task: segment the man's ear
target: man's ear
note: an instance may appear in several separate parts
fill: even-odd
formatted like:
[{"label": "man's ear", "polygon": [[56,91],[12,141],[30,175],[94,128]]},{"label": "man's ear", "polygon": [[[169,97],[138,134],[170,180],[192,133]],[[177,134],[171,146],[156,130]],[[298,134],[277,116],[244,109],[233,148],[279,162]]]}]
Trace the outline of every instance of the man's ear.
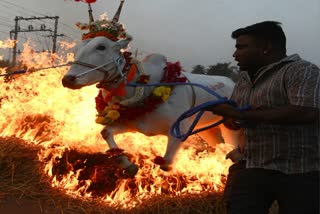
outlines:
[{"label": "man's ear", "polygon": [[263,54],[266,54],[271,52],[273,48],[273,46],[271,42],[270,41],[266,41],[265,43],[264,41],[263,48]]}]

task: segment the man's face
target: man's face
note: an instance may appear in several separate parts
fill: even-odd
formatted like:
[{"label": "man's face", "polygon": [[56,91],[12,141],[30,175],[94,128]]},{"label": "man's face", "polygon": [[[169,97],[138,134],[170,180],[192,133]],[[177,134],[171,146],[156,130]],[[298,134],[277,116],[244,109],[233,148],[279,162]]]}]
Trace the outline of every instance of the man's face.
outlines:
[{"label": "man's face", "polygon": [[257,40],[251,36],[247,35],[240,35],[236,40],[236,50],[233,55],[233,56],[238,63],[239,68],[243,71],[254,72],[260,68],[263,64],[263,50],[262,45],[258,43],[258,40]]}]

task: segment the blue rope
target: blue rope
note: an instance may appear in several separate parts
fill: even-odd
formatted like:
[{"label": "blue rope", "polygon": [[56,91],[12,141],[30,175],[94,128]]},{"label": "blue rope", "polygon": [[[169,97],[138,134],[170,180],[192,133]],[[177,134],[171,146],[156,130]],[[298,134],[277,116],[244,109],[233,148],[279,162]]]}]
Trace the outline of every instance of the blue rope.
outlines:
[{"label": "blue rope", "polygon": [[[241,108],[238,108],[236,103],[233,101],[221,96],[210,88],[196,83],[165,83],[145,84],[131,83],[127,83],[126,87],[127,86],[132,87],[142,86],[146,87],[157,86],[166,86],[187,85],[196,86],[203,89],[212,95],[218,98],[218,100],[205,102],[188,110],[179,116],[177,120],[173,124],[170,129],[170,134],[175,137],[181,140],[181,141],[185,141],[188,137],[194,134],[201,132],[219,125],[226,121],[224,117],[219,121],[208,126],[204,127],[194,130],[195,127],[198,123],[201,117],[205,111],[209,106],[220,104],[228,104],[233,106],[240,111],[244,111],[245,110],[250,109],[250,106],[246,106]],[[195,119],[185,134],[181,133],[180,127],[180,123],[184,120],[192,116],[197,113]]]},{"label": "blue rope", "polygon": [[[171,135],[183,141],[187,139],[190,136],[197,133],[201,132],[219,125],[224,122],[225,122],[225,118],[222,119],[208,126],[204,127],[194,130],[195,127],[198,123],[200,119],[205,111],[204,109],[205,109],[210,106],[220,104],[229,104],[235,106],[235,102],[225,99],[221,99],[219,100],[206,102],[199,105],[188,110],[179,116],[176,121],[171,127],[170,132]],[[197,114],[193,122],[185,134],[181,133],[180,127],[180,123],[184,120],[196,114],[197,112]]]}]

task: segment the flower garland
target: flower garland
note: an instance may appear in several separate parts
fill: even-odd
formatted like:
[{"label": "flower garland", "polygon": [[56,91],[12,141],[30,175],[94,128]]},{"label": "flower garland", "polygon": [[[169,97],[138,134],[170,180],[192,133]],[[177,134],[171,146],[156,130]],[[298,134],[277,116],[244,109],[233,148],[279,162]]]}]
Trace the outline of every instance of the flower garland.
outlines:
[{"label": "flower garland", "polygon": [[[104,96],[103,91],[101,89],[95,99],[96,103],[96,108],[98,113],[96,119],[96,123],[104,125],[112,125],[115,121],[120,122],[132,120],[147,113],[152,111],[156,108],[162,103],[167,101],[172,91],[172,87],[168,86],[158,86],[153,90],[151,94],[140,103],[138,103],[134,106],[125,106],[120,104],[120,97],[125,95],[114,92],[111,96]],[[184,77],[180,77],[181,73],[181,67],[179,62],[173,63],[168,63],[164,70],[165,71],[163,76],[161,82],[169,83],[178,82],[185,82],[187,79]],[[149,82],[150,76],[148,75],[141,75],[136,83],[146,84]]]},{"label": "flower garland", "polygon": [[124,39],[128,38],[130,39],[131,37],[126,31],[124,27],[121,23],[117,23],[104,19],[100,20],[96,20],[91,23],[90,24],[77,22],[76,25],[80,30],[89,30],[90,32],[83,34],[82,39],[83,40],[84,40],[100,36],[103,36],[108,38],[113,41],[116,41],[120,39]]}]

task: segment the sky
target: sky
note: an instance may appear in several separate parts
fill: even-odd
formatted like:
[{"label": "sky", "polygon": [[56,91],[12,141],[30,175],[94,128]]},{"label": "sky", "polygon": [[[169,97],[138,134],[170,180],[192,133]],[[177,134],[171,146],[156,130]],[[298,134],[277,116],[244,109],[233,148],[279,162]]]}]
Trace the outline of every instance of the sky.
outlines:
[{"label": "sky", "polygon": [[[320,0],[238,0],[126,0],[123,7],[120,22],[123,23],[129,34],[133,36],[131,47],[132,52],[138,51],[140,57],[153,53],[160,53],[166,56],[170,62],[180,61],[184,69],[191,71],[192,67],[199,64],[206,67],[218,63],[230,62],[235,64],[233,56],[235,42],[230,36],[232,31],[261,21],[272,20],[281,22],[287,37],[287,55],[298,53],[303,58],[320,66]],[[0,39],[3,40],[8,37],[8,32],[14,28],[14,20],[15,16],[29,17],[34,16],[59,16],[58,34],[65,34],[57,40],[74,40],[79,41],[82,33],[75,26],[75,22],[88,22],[88,9],[85,3],[68,0],[0,0]],[[103,13],[107,13],[108,17],[112,18],[121,0],[98,0],[92,6],[95,20]],[[34,39],[43,49],[50,46],[51,39],[39,33]],[[26,28],[31,24],[35,26],[44,23],[53,29],[53,20],[47,20],[43,22],[22,21],[20,26]],[[22,33],[20,39],[32,36]],[[48,41],[40,45],[44,37]]]}]

